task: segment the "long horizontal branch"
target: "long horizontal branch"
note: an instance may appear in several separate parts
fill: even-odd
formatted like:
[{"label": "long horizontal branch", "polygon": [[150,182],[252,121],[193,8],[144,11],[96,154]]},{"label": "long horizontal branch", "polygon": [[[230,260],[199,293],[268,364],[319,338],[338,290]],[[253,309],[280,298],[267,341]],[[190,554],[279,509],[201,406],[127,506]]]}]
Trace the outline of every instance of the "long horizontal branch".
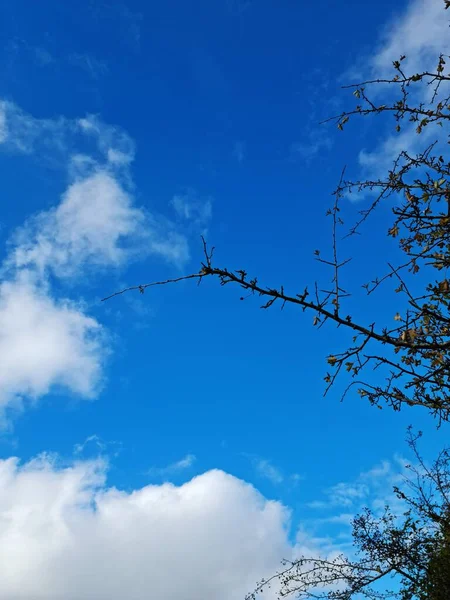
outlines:
[{"label": "long horizontal branch", "polygon": [[[283,288],[279,290],[272,288],[264,288],[257,284],[256,280],[248,280],[244,271],[238,271],[234,272],[227,269],[213,267],[208,259],[207,264],[203,264],[202,269],[199,273],[190,274],[176,278],[128,287],[103,298],[102,302],[130,291],[138,291],[142,293],[148,288],[173,283],[177,283],[186,280],[196,280],[200,281],[206,276],[217,276],[223,284],[231,282],[238,284],[244,289],[261,296],[270,298],[268,305],[263,306],[266,308],[278,300],[282,302],[300,306],[304,310],[309,309],[328,319],[333,321],[369,338],[384,344],[388,344],[397,348],[411,348],[410,342],[381,333],[376,332],[372,327],[366,327],[352,321],[350,316],[341,317],[337,310],[330,311],[318,301],[307,301],[308,292],[294,296],[286,294]],[[414,343],[414,350],[431,350],[444,349],[450,347],[450,341],[440,344]]]}]

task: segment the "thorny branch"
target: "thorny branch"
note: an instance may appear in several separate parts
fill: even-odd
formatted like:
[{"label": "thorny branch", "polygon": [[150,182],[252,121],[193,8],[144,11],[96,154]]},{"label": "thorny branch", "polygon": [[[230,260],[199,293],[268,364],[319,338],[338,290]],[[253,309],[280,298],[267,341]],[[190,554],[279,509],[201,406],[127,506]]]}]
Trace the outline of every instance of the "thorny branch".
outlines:
[{"label": "thorny branch", "polygon": [[[405,405],[425,407],[441,421],[450,419],[450,283],[446,275],[450,262],[450,161],[446,153],[448,148],[450,119],[450,75],[446,70],[446,56],[440,55],[435,71],[407,74],[404,66],[405,56],[393,63],[395,74],[392,78],[370,80],[351,87],[358,102],[356,108],[328,120],[336,122],[339,129],[343,129],[351,117],[373,114],[394,115],[395,130],[399,133],[404,125],[415,128],[418,137],[427,128],[435,126],[437,140],[414,154],[408,147],[400,152],[386,176],[374,180],[346,181],[344,170],[334,196],[333,206],[328,212],[333,222],[331,259],[323,258],[319,251],[314,252],[318,261],[332,269],[332,284],[330,289],[320,289],[317,282],[300,293],[288,293],[284,287],[267,287],[242,269],[236,270],[218,266],[214,263],[214,247],[210,250],[203,238],[203,261],[198,272],[176,278],[133,286],[110,295],[104,301],[134,289],[143,292],[151,287],[195,279],[199,284],[206,276],[218,279],[221,285],[234,284],[263,300],[262,308],[267,309],[276,303],[293,305],[312,313],[314,325],[321,327],[329,321],[353,333],[353,342],[346,350],[328,356],[329,373],[325,376],[326,392],[332,387],[341,372],[347,372],[352,380],[344,392],[343,397],[356,386],[359,394],[380,408],[385,404],[398,411]],[[351,294],[341,286],[340,270],[350,262],[339,258],[337,229],[343,224],[340,214],[341,201],[353,191],[372,198],[348,231],[347,237],[356,235],[382,202],[393,200],[393,223],[386,234],[395,240],[405,259],[398,264],[389,261],[386,273],[362,286],[368,295],[374,294],[388,280],[397,280],[396,294],[402,294],[406,309],[393,315],[395,326],[381,326],[370,319],[364,323],[345,313],[343,303]],[[387,86],[401,96],[384,104],[377,103],[370,98],[370,87]],[[376,384],[367,377],[367,369],[377,370]],[[426,94],[417,93],[417,86],[426,87]]]}]

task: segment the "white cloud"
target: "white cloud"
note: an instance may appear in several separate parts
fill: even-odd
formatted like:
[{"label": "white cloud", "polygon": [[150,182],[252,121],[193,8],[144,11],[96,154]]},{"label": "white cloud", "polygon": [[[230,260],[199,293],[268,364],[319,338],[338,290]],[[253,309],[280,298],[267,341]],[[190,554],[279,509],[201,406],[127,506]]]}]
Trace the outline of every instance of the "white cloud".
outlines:
[{"label": "white cloud", "polygon": [[61,202],[55,209],[43,212],[34,217],[17,233],[13,242],[15,247],[11,255],[15,268],[35,268],[42,273],[51,268],[59,276],[71,276],[82,266],[92,264],[96,266],[118,266],[124,263],[136,246],[135,241],[145,237],[145,217],[142,211],[134,207],[130,196],[110,173],[102,170],[90,176],[72,183],[64,194]]},{"label": "white cloud", "polygon": [[428,139],[433,130],[427,127],[419,140],[414,128],[409,128],[397,134],[388,135],[375,149],[371,151],[364,149],[359,153],[359,164],[369,172],[386,173],[388,169],[392,168],[393,161],[397,158],[402,151],[413,148],[418,143],[424,140],[425,135]]},{"label": "white cloud", "polygon": [[[63,281],[83,274],[84,279],[94,270],[124,266],[132,259],[153,255],[179,265],[190,257],[187,239],[171,222],[136,205],[131,191],[129,166],[134,156],[134,144],[127,134],[118,128],[105,124],[92,115],[80,120],[56,119],[38,119],[26,113],[11,102],[0,101],[0,140],[6,150],[29,154],[38,151],[39,158],[58,159],[69,173],[71,180],[59,203],[52,208],[31,217],[10,238],[7,257],[0,269],[3,279],[0,289],[0,351],[3,356],[0,367],[0,415],[5,426],[11,409],[20,408],[60,387],[71,393],[94,398],[101,386],[104,362],[110,351],[107,336],[98,322],[87,314],[84,305],[57,297],[51,284],[53,275]],[[76,151],[79,145],[83,146],[82,151]]]},{"label": "white cloud", "polygon": [[[167,483],[159,486],[148,486],[128,492],[109,487],[105,484],[106,466],[105,461],[81,461],[60,469],[55,458],[43,456],[20,467],[16,458],[0,461],[0,597],[10,600],[124,600],[140,600],[145,597],[169,600],[207,598],[211,600],[226,600],[244,597],[261,577],[270,575],[279,568],[281,558],[293,556],[287,538],[288,512],[280,503],[266,500],[252,486],[221,471],[211,471],[197,477],[179,487]],[[275,588],[263,598],[276,598]]]},{"label": "white cloud", "polygon": [[[280,569],[280,559],[295,560],[299,555],[333,557],[342,552],[353,552],[347,535],[340,533],[334,536],[311,535],[310,527],[300,526],[293,543],[289,540],[290,511],[279,502],[267,500],[251,485],[219,470],[209,471],[180,486],[167,483],[125,491],[108,486],[106,479],[108,465],[106,459],[84,460],[62,465],[56,456],[43,455],[21,466],[16,457],[0,461],[0,597],[10,600],[124,600],[140,600],[143,596],[168,600],[207,598],[213,600],[243,599],[261,578],[270,576]],[[400,458],[381,464],[359,476],[356,481],[346,485],[346,492],[359,503],[366,495],[354,490],[363,482],[375,490],[374,505],[400,475],[405,463]],[[315,521],[313,527],[333,525],[347,532],[355,509]],[[261,599],[273,600],[278,597],[277,582]],[[98,443],[97,435],[85,441]],[[188,454],[180,463],[191,463]]]},{"label": "white cloud", "polygon": [[94,164],[104,167],[108,166],[116,170],[130,165],[134,158],[135,150],[134,143],[128,134],[119,127],[105,123],[95,115],[88,115],[80,119],[69,119],[61,117],[51,119],[37,118],[23,110],[12,102],[0,99],[0,142],[6,150],[27,154],[35,153],[38,159],[48,161],[64,168],[73,155],[77,156],[77,145],[87,146],[87,155]]},{"label": "white cloud", "polygon": [[58,301],[51,297],[47,290],[25,275],[14,280],[3,282],[0,287],[0,354],[3,358],[0,362],[0,413],[3,425],[5,422],[5,409],[10,408],[22,408],[24,398],[34,400],[48,393],[57,386],[63,386],[70,392],[89,398],[95,396],[101,382],[102,365],[105,352],[101,347],[105,339],[101,326],[92,318],[86,315],[80,307],[66,300]]},{"label": "white cloud", "polygon": [[[85,308],[66,299],[59,300],[55,297],[49,282],[49,271],[60,278],[72,277],[81,272],[86,276],[86,268],[113,267],[123,265],[137,250],[138,244],[133,245],[136,237],[142,246],[150,233],[144,228],[145,214],[133,206],[131,198],[111,174],[103,171],[76,181],[69,186],[59,205],[34,217],[14,235],[10,244],[10,253],[3,266],[2,273],[5,279],[0,288],[0,350],[4,357],[0,366],[0,406],[4,424],[12,408],[23,407],[29,401],[33,401],[62,386],[66,391],[90,398],[94,397],[101,387],[103,366],[110,349],[107,337],[98,322],[86,314]],[[151,242],[159,243],[157,238]]]},{"label": "white cloud", "polygon": [[[410,75],[425,71],[435,71],[440,53],[450,54],[449,19],[442,0],[413,0],[402,13],[391,20],[385,28],[375,52],[367,61],[368,67],[360,75],[362,79],[392,78],[395,74],[392,63],[403,55],[407,55],[401,67]],[[420,136],[415,132],[416,124],[411,124],[406,119],[401,122],[402,128],[399,134],[391,133],[382,136],[380,141],[372,148],[363,150],[358,157],[366,178],[375,179],[386,175],[401,151],[407,151],[413,155],[422,151],[437,139],[444,137],[441,130],[432,125],[425,128]],[[430,101],[434,88],[420,83],[409,87],[409,102],[411,106]],[[370,96],[383,104],[382,97],[386,103],[400,99],[394,95],[400,89],[378,85],[367,90]],[[448,83],[441,86],[439,98],[448,93]],[[354,198],[360,197],[355,193]]]},{"label": "white cloud", "polygon": [[89,115],[80,119],[68,119],[64,117],[52,118],[37,118],[23,110],[11,101],[0,100],[0,142],[6,150],[27,154],[36,153],[39,160],[48,160],[64,168],[79,144],[86,146],[91,157],[96,163],[105,166],[109,163],[116,169],[120,166],[127,166],[133,161],[135,152],[134,142],[127,133],[120,128],[105,123],[95,115]]},{"label": "white cloud", "polygon": [[58,155],[67,151],[68,136],[73,132],[73,124],[63,117],[52,119],[38,119],[27,113],[11,102],[0,99],[0,110],[2,125],[2,134],[0,141],[7,149],[27,154],[33,153],[37,148],[53,155]]},{"label": "white cloud", "polygon": [[[12,103],[0,102],[0,138],[8,148],[27,153],[44,146],[44,154],[63,156],[73,180],[55,208],[34,216],[17,232],[12,242],[13,249],[8,264],[14,263],[16,268],[33,267],[42,272],[50,268],[59,276],[70,276],[87,263],[93,266],[120,266],[133,257],[154,254],[179,265],[189,260],[188,240],[171,222],[136,206],[129,190],[127,169],[134,157],[134,143],[126,133],[116,127],[105,124],[97,117],[92,115],[75,121],[70,121],[62,118],[54,120],[37,119],[22,111]],[[193,199],[190,205],[185,206],[186,217],[203,221],[210,217],[210,205]],[[75,141],[80,134],[95,144],[90,154],[74,152]]]},{"label": "white cloud", "polygon": [[450,43],[448,13],[444,8],[444,2],[440,0],[412,0],[402,14],[394,18],[385,28],[377,51],[371,62],[371,66],[375,74],[382,76],[392,72],[392,62],[399,59],[401,55],[406,55],[406,65],[408,69],[417,72],[421,70],[435,67],[440,53],[448,53],[450,49]]}]

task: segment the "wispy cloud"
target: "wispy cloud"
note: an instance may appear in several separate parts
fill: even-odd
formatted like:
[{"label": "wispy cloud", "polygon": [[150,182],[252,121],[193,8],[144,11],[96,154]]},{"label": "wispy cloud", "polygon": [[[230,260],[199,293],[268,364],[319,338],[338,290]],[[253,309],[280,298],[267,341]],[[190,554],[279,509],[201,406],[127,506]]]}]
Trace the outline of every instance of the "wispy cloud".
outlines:
[{"label": "wispy cloud", "polygon": [[349,507],[355,504],[355,502],[368,497],[369,493],[369,488],[366,484],[359,482],[353,483],[338,483],[327,491],[327,495],[329,496],[329,500],[332,505],[337,505]]},{"label": "wispy cloud", "polygon": [[255,466],[257,471],[260,476],[267,479],[275,484],[280,484],[284,481],[284,477],[279,469],[274,466],[270,461],[263,459],[255,459]]},{"label": "wispy cloud", "polygon": [[151,467],[146,473],[151,476],[162,477],[167,477],[188,469],[193,466],[196,460],[196,456],[192,454],[188,454],[179,460],[164,467]]},{"label": "wispy cloud", "polygon": [[82,454],[88,445],[94,445],[100,452],[104,452],[107,446],[100,438],[97,434],[89,435],[82,443],[77,443],[74,447],[74,455],[78,455]]},{"label": "wispy cloud", "polygon": [[33,52],[35,60],[40,66],[47,66],[53,64],[55,61],[55,59],[51,53],[47,49],[40,47],[33,47]]},{"label": "wispy cloud", "polygon": [[242,456],[249,460],[256,474],[260,478],[265,479],[276,485],[285,484],[286,489],[295,487],[298,483],[304,479],[302,475],[298,473],[285,473],[270,460],[256,455],[246,453],[242,453]]},{"label": "wispy cloud", "polygon": [[91,78],[95,80],[107,74],[109,70],[108,63],[104,60],[99,59],[90,53],[82,52],[75,52],[65,55],[52,53],[47,47],[32,45],[22,38],[16,37],[7,42],[6,49],[11,59],[15,62],[15,57],[18,60],[30,60],[38,66],[43,68],[54,67],[66,68],[72,66],[82,70]]},{"label": "wispy cloud", "polygon": [[68,61],[73,65],[82,69],[93,79],[97,79],[102,76],[108,73],[109,69],[107,62],[103,60],[98,59],[91,55],[86,53],[73,53],[68,57]]},{"label": "wispy cloud", "polygon": [[[107,124],[102,121],[95,115],[91,115],[78,119],[69,119],[62,116],[54,118],[37,118],[23,110],[12,102],[0,99],[1,145],[0,149],[4,152],[14,152],[33,155],[36,160],[46,160],[53,163],[59,168],[66,169],[72,157],[89,159],[91,165],[99,167],[117,168],[124,165],[129,166],[133,160],[135,150],[133,141],[128,134],[119,127]],[[83,152],[79,152],[79,147],[83,148]]]},{"label": "wispy cloud", "polygon": [[30,154],[39,149],[45,150],[53,156],[57,156],[68,151],[68,136],[72,135],[74,124],[63,117],[55,119],[37,119],[19,108],[16,104],[0,99],[0,121],[2,125],[2,151],[16,151],[21,153]]},{"label": "wispy cloud", "polygon": [[357,475],[354,479],[337,483],[324,490],[322,497],[306,504],[316,514],[305,522],[305,527],[308,532],[322,533],[330,538],[332,548],[341,547],[343,552],[351,556],[355,549],[352,536],[352,520],[365,509],[369,508],[376,517],[382,515],[387,504],[397,516],[403,514],[405,507],[393,491],[394,486],[401,487],[407,474],[406,461],[401,457],[395,456],[390,460],[386,460],[376,465],[371,469]]},{"label": "wispy cloud", "polygon": [[180,220],[188,223],[193,226],[202,230],[206,228],[212,217],[212,207],[213,203],[211,197],[202,197],[194,189],[187,189],[184,193],[175,195],[171,200],[171,204],[175,212]]},{"label": "wispy cloud", "polygon": [[290,151],[291,160],[296,162],[298,161],[308,164],[322,153],[326,154],[332,147],[333,141],[326,128],[318,126],[313,129],[307,129],[305,132],[305,138],[301,141],[294,142],[291,146]]},{"label": "wispy cloud", "polygon": [[120,453],[122,446],[121,442],[113,441],[104,441],[98,434],[92,434],[85,439],[84,442],[75,444],[73,450],[73,454],[78,460],[82,457],[86,459],[87,450],[94,450],[93,455],[104,457],[102,460],[106,461],[106,453],[110,456],[117,457]]},{"label": "wispy cloud", "polygon": [[5,46],[6,52],[9,58],[10,66],[15,65],[17,59],[21,59],[25,58],[33,62],[40,67],[44,68],[53,65],[57,62],[56,58],[48,49],[41,46],[30,45],[25,39],[16,36],[9,40]]},{"label": "wispy cloud", "polygon": [[[384,507],[387,501],[396,503],[392,487],[402,481],[406,473],[406,462],[401,456],[395,456],[391,461],[385,460],[369,470],[362,472],[352,481],[340,482],[325,490],[324,498],[309,503],[308,507],[320,510],[329,509],[334,511],[340,507],[345,508],[347,515],[349,509],[357,511],[366,505],[377,508]],[[338,522],[341,516],[334,514],[330,517],[326,517],[326,521],[332,518],[334,522]],[[342,517],[343,522],[347,519]]]},{"label": "wispy cloud", "polygon": [[128,165],[134,160],[135,146],[134,142],[127,133],[120,128],[116,126],[106,124],[95,115],[89,115],[74,122],[80,128],[84,134],[91,136],[96,142],[100,151],[107,161],[115,167],[123,165]]},{"label": "wispy cloud", "polygon": [[246,154],[246,145],[244,141],[236,141],[233,148],[233,156],[237,161],[240,165],[244,162]]}]

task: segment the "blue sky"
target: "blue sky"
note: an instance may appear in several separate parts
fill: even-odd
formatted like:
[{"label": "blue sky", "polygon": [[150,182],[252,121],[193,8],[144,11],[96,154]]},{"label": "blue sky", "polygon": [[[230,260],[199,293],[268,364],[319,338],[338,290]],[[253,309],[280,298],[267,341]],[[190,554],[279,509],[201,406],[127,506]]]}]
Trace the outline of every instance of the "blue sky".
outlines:
[{"label": "blue sky", "polygon": [[[330,247],[330,224],[324,216],[344,163],[355,176],[372,174],[392,159],[390,129],[362,120],[343,133],[319,122],[352,102],[339,87],[355,78],[382,74],[403,51],[415,66],[427,65],[448,43],[448,29],[439,0],[390,2],[262,0],[69,2],[18,0],[2,4],[0,17],[0,120],[2,283],[0,288],[1,414],[0,513],[9,515],[2,535],[9,541],[0,552],[0,596],[7,598],[72,598],[71,582],[77,581],[83,598],[141,598],[143,589],[165,600],[183,597],[235,598],[250,590],[255,581],[277,568],[280,559],[304,549],[331,552],[348,542],[348,516],[365,504],[379,506],[402,471],[406,426],[411,423],[425,431],[424,451],[430,453],[445,443],[447,428],[436,431],[430,418],[420,410],[393,414],[368,407],[353,395],[340,404],[339,387],[323,399],[325,357],[343,342],[334,327],[315,331],[311,317],[291,309],[260,311],[256,299],[239,302],[240,291],[205,280],[200,288],[187,282],[100,302],[102,297],[125,286],[173,277],[196,270],[201,259],[201,233],[216,247],[217,263],[247,270],[262,281],[299,291],[317,278],[326,281],[327,273],[314,261],[313,250]],[[355,256],[346,281],[357,286],[381,268],[392,249],[383,238],[389,222],[389,207],[382,207],[359,244],[342,248]],[[384,295],[374,305],[361,304],[358,293],[349,307],[365,319],[389,319],[397,312]],[[342,213],[351,220],[365,199],[346,203]],[[175,569],[180,575],[162,588]]]}]

